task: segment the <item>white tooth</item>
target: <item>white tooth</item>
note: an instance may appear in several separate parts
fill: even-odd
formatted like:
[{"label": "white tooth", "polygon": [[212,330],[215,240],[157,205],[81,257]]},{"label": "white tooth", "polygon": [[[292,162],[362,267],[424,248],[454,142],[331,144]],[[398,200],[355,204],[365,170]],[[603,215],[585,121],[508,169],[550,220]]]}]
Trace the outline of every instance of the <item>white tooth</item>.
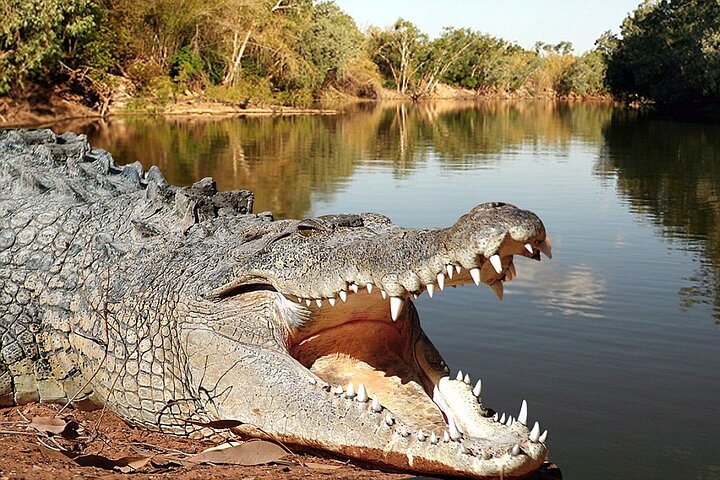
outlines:
[{"label": "white tooth", "polygon": [[497,412],[492,416],[494,417],[492,417],[495,422],[497,422],[499,418],[499,414]]},{"label": "white tooth", "polygon": [[502,301],[504,296],[504,287],[502,281],[497,281],[489,285],[491,289],[496,295],[500,301]]},{"label": "white tooth", "polygon": [[314,378],[309,378],[309,380],[308,380],[311,385],[315,385],[317,384],[317,380]]},{"label": "white tooth", "polygon": [[366,284],[366,288],[368,292],[368,294],[371,294],[373,290],[373,284],[369,282]]},{"label": "white tooth", "polygon": [[441,367],[444,367],[446,365],[445,361],[441,359],[439,363]]},{"label": "white tooth", "polygon": [[446,269],[448,277],[451,279],[453,278],[454,269],[453,265],[449,264],[447,266],[446,264]]},{"label": "white tooth", "polygon": [[422,430],[418,430],[417,435],[418,441],[423,442],[425,441],[426,437],[423,431]]},{"label": "white tooth", "polygon": [[523,399],[517,421],[523,425],[527,425],[527,404],[526,400]]},{"label": "white tooth", "polygon": [[443,368],[444,372],[449,374],[450,373],[450,369],[446,364]]},{"label": "white tooth", "polygon": [[430,443],[432,444],[436,444],[438,443],[438,439],[436,434],[434,433],[436,432],[431,432],[430,439]]},{"label": "white tooth", "polygon": [[317,305],[320,309],[322,306],[322,300],[320,299],[315,299],[316,306]]},{"label": "white tooth", "polygon": [[511,426],[513,423],[513,418],[512,416],[508,416],[507,422],[504,424],[507,426]]},{"label": "white tooth", "polygon": [[347,298],[347,292],[343,290],[340,290],[338,293],[338,294],[340,298],[343,302],[346,302]]},{"label": "white tooth", "polygon": [[387,293],[383,290],[381,288],[380,292],[383,299],[386,299],[387,297]]},{"label": "white tooth", "polygon": [[520,447],[519,444],[515,444],[512,448],[512,450],[511,452],[513,456],[515,456],[519,455],[520,451]]},{"label": "white tooth", "polygon": [[441,291],[444,289],[444,282],[445,278],[443,273],[441,272],[436,275],[438,286]]},{"label": "white tooth", "polygon": [[461,267],[460,265],[455,265],[455,269],[456,273],[460,273],[462,268]]},{"label": "white tooth", "polygon": [[480,398],[482,391],[482,383],[481,379],[479,379],[476,384],[472,391],[474,395],[478,398]]},{"label": "white tooth", "polygon": [[363,403],[367,402],[369,399],[366,388],[364,384],[360,384],[358,388],[356,399],[356,401]]},{"label": "white tooth", "polygon": [[524,246],[527,251],[531,254],[535,254],[534,253],[533,249],[530,243],[525,243]]},{"label": "white tooth", "polygon": [[312,302],[312,300],[310,299],[305,299],[305,302],[307,306],[310,306]]},{"label": "white tooth", "polygon": [[552,257],[551,247],[550,244],[544,241],[540,241],[538,244],[538,249],[546,256],[551,259]]},{"label": "white tooth", "polygon": [[471,380],[469,374],[465,374],[464,379],[463,377],[463,382],[469,385],[471,384]]},{"label": "white tooth", "polygon": [[342,386],[341,385],[337,385],[339,386],[335,387],[334,392],[336,394],[342,394],[343,392],[344,391]]},{"label": "white tooth", "polygon": [[392,426],[394,424],[394,420],[392,416],[388,413],[385,418],[385,422],[388,426]]},{"label": "white tooth", "polygon": [[540,436],[539,438],[539,442],[541,443],[545,443],[547,438],[548,432],[546,429]]},{"label": "white tooth", "polygon": [[349,399],[355,397],[356,395],[354,385],[351,381],[347,387],[346,391],[345,392],[345,397]]},{"label": "white tooth", "polygon": [[456,378],[454,378],[458,381],[462,381],[463,379],[463,374],[462,370],[459,370],[457,373]]},{"label": "white tooth", "polygon": [[464,446],[466,445],[461,444],[459,450],[461,454],[470,454],[470,451]]},{"label": "white tooth", "polygon": [[489,452],[486,451],[482,453],[482,459],[485,460],[490,460],[488,459],[492,458],[492,454]]},{"label": "white tooth", "polygon": [[330,297],[329,299],[328,297],[328,303],[329,301],[330,305],[334,307],[336,303],[336,299],[334,297]]},{"label": "white tooth", "polygon": [[412,296],[414,300],[417,300],[419,296],[417,293],[413,293]]},{"label": "white tooth", "polygon": [[429,297],[432,298],[434,290],[434,284],[427,284],[426,287]]},{"label": "white tooth", "polygon": [[371,407],[372,411],[378,413],[382,411],[382,406],[377,398],[373,398],[371,405]]},{"label": "white tooth", "polygon": [[538,442],[540,435],[540,430],[539,423],[537,422],[536,421],[530,433],[529,438],[531,442],[536,443]]},{"label": "white tooth", "polygon": [[448,417],[448,424],[450,437],[451,439],[456,441],[462,438],[462,434],[461,433],[458,429],[452,417]]},{"label": "white tooth", "polygon": [[357,284],[353,283],[349,285],[349,289],[355,293],[359,293],[358,292],[359,289]]},{"label": "white tooth", "polygon": [[443,441],[446,443],[450,441],[450,436],[448,432],[446,431],[444,431],[443,436]]},{"label": "white tooth", "polygon": [[403,299],[399,297],[391,297],[390,300],[391,317],[393,321],[396,321],[398,318],[403,305]]},{"label": "white tooth", "polygon": [[301,297],[297,297],[297,302],[299,303],[303,303],[303,300],[305,300]]},{"label": "white tooth", "polygon": [[502,271],[502,263],[499,255],[496,254],[491,256],[489,260],[497,273],[500,274]]},{"label": "white tooth", "polygon": [[500,418],[500,423],[504,424],[506,420],[506,418],[505,413],[503,413]]},{"label": "white tooth", "polygon": [[479,268],[472,268],[474,269],[470,269],[470,274],[473,280],[477,286],[479,286],[481,281],[480,272]]}]

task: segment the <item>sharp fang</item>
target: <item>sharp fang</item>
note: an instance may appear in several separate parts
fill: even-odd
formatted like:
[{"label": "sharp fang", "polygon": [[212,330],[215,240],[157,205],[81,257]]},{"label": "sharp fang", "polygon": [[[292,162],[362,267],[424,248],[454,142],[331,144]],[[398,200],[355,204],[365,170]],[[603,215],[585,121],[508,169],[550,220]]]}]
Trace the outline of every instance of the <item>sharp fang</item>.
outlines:
[{"label": "sharp fang", "polygon": [[369,399],[366,388],[364,384],[360,384],[358,388],[356,399],[357,402],[366,403]]},{"label": "sharp fang", "polygon": [[318,384],[317,383],[317,380],[314,378],[309,378],[309,384],[314,385]]},{"label": "sharp fang", "polygon": [[339,395],[343,393],[344,391],[342,386],[340,385],[339,385],[334,389],[334,393]]},{"label": "sharp fang", "polygon": [[481,379],[479,379],[476,384],[472,391],[474,395],[478,398],[480,398],[482,391],[482,383]]},{"label": "sharp fang", "polygon": [[423,431],[422,430],[418,430],[417,435],[418,441],[423,442],[426,440],[426,437]]},{"label": "sharp fang", "polygon": [[368,292],[368,294],[371,294],[373,290],[373,284],[368,282],[366,285],[366,288]]},{"label": "sharp fang", "polygon": [[448,432],[446,430],[443,434],[443,441],[446,443],[450,441],[450,436]]},{"label": "sharp fang", "polygon": [[474,269],[470,269],[470,274],[473,280],[477,286],[479,286],[481,281],[480,274],[480,269],[478,268],[472,268]]},{"label": "sharp fang", "polygon": [[517,421],[523,425],[527,425],[527,404],[526,400],[523,399],[522,401],[520,410]]},{"label": "sharp fang", "polygon": [[336,303],[336,299],[332,297],[331,296],[328,300],[329,304],[334,307]]},{"label": "sharp fang", "polygon": [[492,416],[494,417],[492,417],[495,422],[497,422],[499,418],[499,414],[497,412]]},{"label": "sharp fang", "polygon": [[438,439],[436,434],[434,433],[436,432],[431,432],[430,437],[430,443],[432,444],[436,444],[438,443]]},{"label": "sharp fang", "polygon": [[320,299],[315,299],[316,306],[317,305],[320,309],[322,306],[322,300]]},{"label": "sharp fang", "polygon": [[459,265],[455,265],[455,269],[456,273],[460,273],[461,271],[461,266]]},{"label": "sharp fang", "polygon": [[484,460],[488,460],[492,458],[492,454],[489,452],[486,451],[482,453],[482,459]]},{"label": "sharp fang", "polygon": [[354,385],[351,381],[347,387],[346,391],[345,392],[345,397],[349,399],[355,397],[356,395]]},{"label": "sharp fang", "polygon": [[359,289],[357,284],[353,283],[351,284],[350,284],[348,288],[355,293],[359,293],[358,292]]},{"label": "sharp fang", "polygon": [[504,412],[500,418],[500,423],[504,424],[506,420],[506,416]]},{"label": "sharp fang", "polygon": [[392,416],[388,413],[385,418],[385,422],[388,426],[392,426],[394,424],[394,420]]},{"label": "sharp fang", "polygon": [[437,274],[437,280],[438,286],[441,291],[444,289],[444,282],[445,278],[443,273],[441,272]]},{"label": "sharp fang", "polygon": [[462,370],[460,370],[457,372],[456,379],[458,381],[462,381],[463,379],[463,374]]},{"label": "sharp fang", "polygon": [[383,290],[381,288],[380,292],[383,299],[386,299],[387,297],[387,293]]},{"label": "sharp fang", "polygon": [[453,265],[449,264],[447,265],[446,266],[446,271],[449,278],[452,279],[453,277],[454,269]]},{"label": "sharp fang", "polygon": [[460,453],[463,454],[470,454],[470,452],[465,445],[461,444],[460,447]]},{"label": "sharp fang", "polygon": [[340,290],[338,293],[338,294],[340,298],[343,302],[346,302],[347,298],[347,292],[343,290]]},{"label": "sharp fang", "polygon": [[450,369],[446,364],[443,368],[444,372],[449,374],[450,373]]},{"label": "sharp fang", "polygon": [[312,300],[308,298],[309,299],[305,299],[306,306],[310,306],[312,302]]},{"label": "sharp fang", "polygon": [[489,286],[496,295],[500,301],[502,301],[504,296],[504,289],[502,281],[497,281],[493,283],[489,285]]},{"label": "sharp fang", "polygon": [[471,380],[469,374],[465,374],[464,379],[463,377],[463,382],[469,385],[471,384]]},{"label": "sharp fang", "polygon": [[540,241],[538,244],[538,249],[546,256],[551,259],[552,258],[551,245],[544,241]]},{"label": "sharp fang", "polygon": [[426,287],[429,297],[432,298],[434,290],[434,285],[432,284],[427,284]]},{"label": "sharp fang", "polygon": [[531,442],[536,443],[539,441],[540,434],[540,430],[539,423],[537,422],[536,421],[530,433],[529,438]]},{"label": "sharp fang", "polygon": [[492,255],[489,259],[491,263],[495,270],[498,274],[502,273],[502,263],[500,258],[498,254],[494,254],[496,255]]},{"label": "sharp fang", "polygon": [[452,417],[448,417],[449,434],[451,439],[455,441],[456,441],[462,438],[462,434],[461,433],[458,429]]},{"label": "sharp fang", "polygon": [[534,254],[534,252],[533,248],[530,243],[525,243],[524,246],[527,251],[531,254]]},{"label": "sharp fang", "polygon": [[391,317],[393,321],[396,321],[398,318],[404,302],[402,298],[398,297],[390,297],[390,303]]},{"label": "sharp fang", "polygon": [[510,426],[513,424],[514,420],[512,416],[508,416],[507,422],[504,424],[509,427]]},{"label": "sharp fang", "polygon": [[297,297],[297,303],[303,303],[304,299],[301,297]]},{"label": "sharp fang", "polygon": [[519,444],[515,444],[512,448],[511,452],[513,456],[516,456],[520,454],[520,448]]},{"label": "sharp fang", "polygon": [[381,412],[383,407],[382,406],[377,398],[373,398],[371,405],[371,407],[372,411],[377,413]]},{"label": "sharp fang", "polygon": [[547,438],[548,432],[546,429],[539,437],[539,442],[541,443],[545,443]]}]

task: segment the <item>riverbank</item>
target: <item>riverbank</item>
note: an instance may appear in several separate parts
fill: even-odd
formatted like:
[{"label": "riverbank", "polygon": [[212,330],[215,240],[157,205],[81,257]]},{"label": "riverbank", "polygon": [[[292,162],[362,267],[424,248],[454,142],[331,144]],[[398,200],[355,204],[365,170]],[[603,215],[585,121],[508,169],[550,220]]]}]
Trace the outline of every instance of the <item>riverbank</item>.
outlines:
[{"label": "riverbank", "polygon": [[477,91],[439,84],[433,93],[414,100],[409,96],[387,89],[376,91],[377,98],[366,99],[345,95],[333,97],[332,101],[323,101],[319,106],[307,108],[282,105],[215,100],[202,94],[187,91],[164,101],[156,99],[134,97],[125,93],[125,88],[111,94],[108,101],[90,108],[88,99],[74,92],[58,90],[35,92],[21,99],[0,97],[0,128],[12,128],[19,127],[40,128],[71,120],[96,119],[114,116],[155,115],[171,117],[221,117],[259,116],[324,115],[335,115],[350,105],[361,102],[394,101],[460,100],[464,101],[483,100],[548,100],[613,102],[612,96],[606,95],[584,96],[575,95],[562,96],[551,90],[544,90],[539,92],[523,89],[512,91],[507,90]]}]

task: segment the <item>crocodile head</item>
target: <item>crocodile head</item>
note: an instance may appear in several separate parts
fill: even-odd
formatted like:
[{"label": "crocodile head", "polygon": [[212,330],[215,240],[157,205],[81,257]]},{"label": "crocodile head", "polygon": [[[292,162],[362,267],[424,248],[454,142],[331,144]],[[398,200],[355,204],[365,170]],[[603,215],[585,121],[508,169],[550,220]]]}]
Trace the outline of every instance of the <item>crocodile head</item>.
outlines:
[{"label": "crocodile head", "polygon": [[[222,333],[202,342],[193,337],[195,367],[213,388],[214,417],[241,419],[248,432],[390,468],[440,475],[460,475],[479,478],[518,478],[533,473],[546,459],[545,437],[537,423],[529,425],[525,400],[517,417],[497,413],[482,402],[482,383],[472,384],[467,374],[453,374],[422,329],[413,300],[423,292],[433,296],[450,287],[466,284],[487,285],[502,299],[503,283],[515,277],[514,257],[520,256],[540,260],[540,252],[550,256],[550,246],[543,224],[536,215],[508,204],[490,203],[477,206],[447,229],[404,229],[378,214],[328,216],[302,221],[271,222],[273,227],[252,241],[252,255],[246,249],[236,254],[234,266],[215,279],[216,285],[206,296],[224,319],[255,317],[258,332],[268,327],[275,340],[239,348],[225,320]],[[237,378],[260,379],[237,388]],[[238,358],[236,368],[228,365],[230,357]]]}]

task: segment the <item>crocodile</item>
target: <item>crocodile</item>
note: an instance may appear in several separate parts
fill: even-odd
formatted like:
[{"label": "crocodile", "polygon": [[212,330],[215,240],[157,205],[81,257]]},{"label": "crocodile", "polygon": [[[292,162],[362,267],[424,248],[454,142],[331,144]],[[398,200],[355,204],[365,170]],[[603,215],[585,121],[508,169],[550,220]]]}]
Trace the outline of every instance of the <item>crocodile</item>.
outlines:
[{"label": "crocodile", "polygon": [[90,146],[85,135],[44,130],[4,130],[0,140],[0,407],[40,401],[66,403],[79,408],[107,407],[129,423],[157,431],[197,437],[217,435],[218,421],[231,422],[234,433],[264,438],[390,470],[478,478],[520,478],[533,474],[547,458],[546,435],[536,421],[531,428],[524,399],[517,416],[497,412],[482,404],[482,382],[472,384],[469,375],[454,374],[423,331],[413,299],[463,284],[487,285],[502,299],[503,283],[515,277],[514,257],[551,256],[550,243],[541,220],[533,213],[505,203],[480,203],[447,229],[407,229],[394,224],[385,216],[372,213],[326,215],[302,220],[275,220],[269,212],[253,214],[253,194],[248,190],[219,191],[210,177],[184,187],[170,185],[155,166],[145,171],[139,162],[119,167],[107,151]]}]

